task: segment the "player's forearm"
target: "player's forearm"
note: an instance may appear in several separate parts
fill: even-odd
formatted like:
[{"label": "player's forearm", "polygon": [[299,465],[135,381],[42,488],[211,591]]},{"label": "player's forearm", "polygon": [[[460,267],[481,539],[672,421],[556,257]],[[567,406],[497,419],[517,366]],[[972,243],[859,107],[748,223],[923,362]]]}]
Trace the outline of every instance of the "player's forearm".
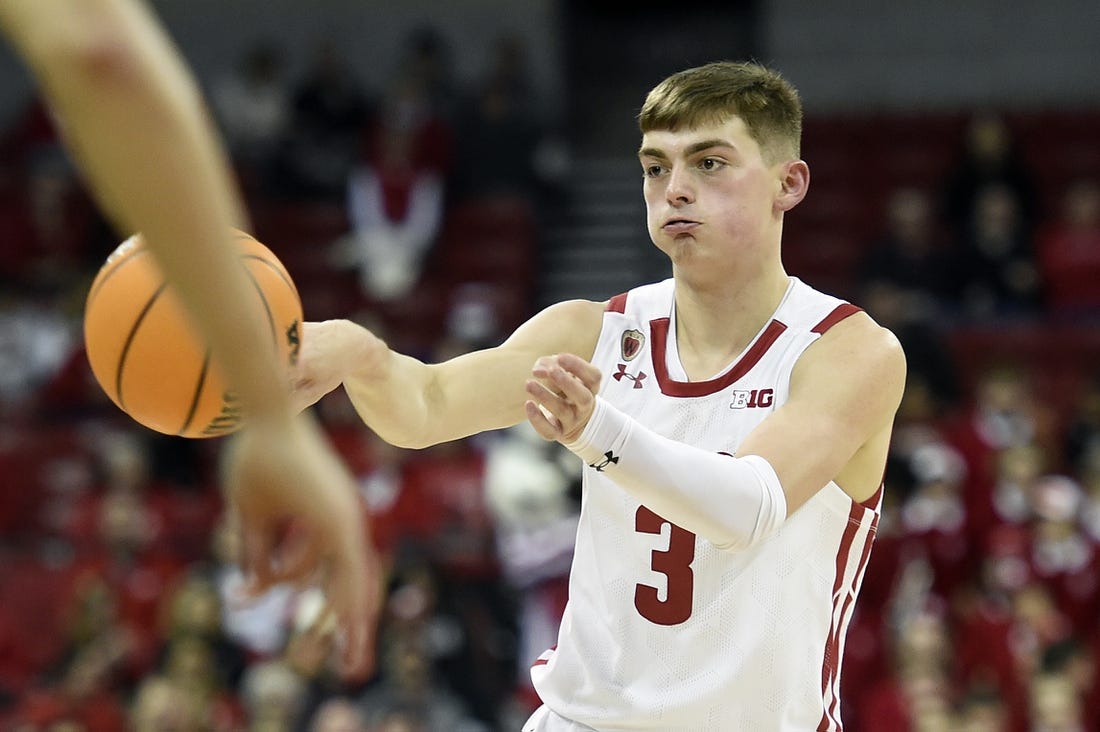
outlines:
[{"label": "player's forearm", "polygon": [[[228,165],[194,82],[170,42],[142,6],[122,0],[94,0],[83,10],[62,14],[54,34],[24,35],[26,56],[39,79],[78,164],[102,207],[124,236],[140,230],[220,362],[228,378],[253,417],[289,413],[289,399],[275,363],[274,351],[261,324],[260,305],[247,281],[229,227],[242,225],[244,216]],[[48,2],[16,13],[18,26],[49,21],[38,14]],[[73,19],[84,11],[84,25]],[[270,359],[256,358],[256,354],[270,354]]]},{"label": "player's forearm", "polygon": [[335,371],[360,416],[373,431],[393,445],[409,448],[421,448],[516,424],[524,418],[522,379],[534,357],[524,349],[498,347],[467,353],[438,364],[425,364],[414,358],[394,352],[367,330],[349,321],[330,321],[322,332],[328,343],[313,342],[313,346],[325,354],[326,368]]},{"label": "player's forearm", "polygon": [[399,447],[418,448],[432,443],[425,442],[431,417],[433,375],[430,367],[414,358],[395,352],[384,342],[365,328],[349,320],[335,320],[324,323],[321,329],[315,330],[312,347],[322,351],[325,369],[336,375],[331,385],[338,379],[363,422],[386,441]]},{"label": "player's forearm", "polygon": [[785,496],[773,469],[764,459],[757,456],[738,458],[710,452],[660,436],[613,407],[601,398],[597,398],[595,412],[579,438],[566,446],[584,460],[590,467],[604,473],[653,512],[685,529],[702,536],[721,548],[745,548],[767,537],[785,520],[787,513]]}]

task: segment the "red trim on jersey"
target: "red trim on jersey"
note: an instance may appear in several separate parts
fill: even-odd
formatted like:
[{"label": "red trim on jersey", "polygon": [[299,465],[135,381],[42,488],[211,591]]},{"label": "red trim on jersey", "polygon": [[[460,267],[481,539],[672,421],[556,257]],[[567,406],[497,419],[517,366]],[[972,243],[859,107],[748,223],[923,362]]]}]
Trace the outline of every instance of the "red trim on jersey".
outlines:
[{"label": "red trim on jersey", "polygon": [[[877,512],[853,501],[845,530],[838,548],[836,568],[832,597],[834,603],[832,621],[824,652],[822,671],[822,691],[823,713],[817,728],[818,732],[839,732],[842,728],[840,720],[840,674],[844,641],[854,608],[856,598],[868,565],[871,550],[877,531],[879,516]],[[852,547],[859,532],[867,521],[870,510],[870,519],[851,584],[845,582],[845,575],[852,556]],[[844,598],[838,615],[836,603],[842,593]]]},{"label": "red trim on jersey", "polygon": [[[823,705],[826,701],[828,692],[833,689],[834,680],[838,677],[840,664],[839,649],[838,615],[835,604],[839,598],[843,585],[851,550],[851,546],[860,527],[864,509],[853,501],[845,529],[837,552],[834,583],[832,591],[833,607],[832,620],[823,655],[821,689]],[[823,709],[823,714],[817,730],[840,729],[839,721],[835,716],[833,704]],[[851,597],[851,593],[845,593],[845,604],[841,611],[841,618]]]},{"label": "red trim on jersey", "polygon": [[628,293],[622,293],[613,297],[609,300],[604,312],[610,312],[625,313]]},{"label": "red trim on jersey", "polygon": [[843,303],[835,307],[832,312],[811,329],[811,333],[824,334],[827,330],[840,321],[856,313],[862,311],[862,309],[849,303]]},{"label": "red trim on jersey", "polygon": [[873,510],[877,509],[880,499],[884,490],[884,485],[880,483],[880,485],[874,494],[867,499],[859,503],[859,505],[868,509]]},{"label": "red trim on jersey", "polygon": [[699,397],[715,393],[733,384],[747,374],[759,361],[771,346],[788,327],[784,324],[776,320],[770,321],[756,342],[746,351],[738,362],[726,373],[709,381],[691,382],[677,381],[670,376],[667,369],[666,350],[670,319],[666,317],[650,321],[651,337],[651,350],[654,372],[661,390],[665,395],[675,397]]},{"label": "red trim on jersey", "polygon": [[[838,660],[843,656],[840,644],[844,641],[849,623],[854,609],[854,604],[866,570],[875,535],[877,531],[878,515],[874,514],[866,536],[860,558],[851,588],[841,614],[841,622],[836,635],[836,650],[835,655]],[[837,721],[840,730],[840,675],[839,671],[832,677],[832,699],[829,710],[829,717]]]}]

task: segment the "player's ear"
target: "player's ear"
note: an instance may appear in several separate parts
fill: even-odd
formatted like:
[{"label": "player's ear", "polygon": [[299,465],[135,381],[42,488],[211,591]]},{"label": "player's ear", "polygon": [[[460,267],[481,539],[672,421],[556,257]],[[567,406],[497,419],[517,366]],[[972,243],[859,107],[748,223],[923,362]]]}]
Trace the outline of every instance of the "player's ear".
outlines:
[{"label": "player's ear", "polygon": [[795,207],[805,196],[808,190],[810,177],[808,165],[803,160],[791,160],[783,164],[780,170],[780,189],[775,204],[778,211],[787,211]]}]

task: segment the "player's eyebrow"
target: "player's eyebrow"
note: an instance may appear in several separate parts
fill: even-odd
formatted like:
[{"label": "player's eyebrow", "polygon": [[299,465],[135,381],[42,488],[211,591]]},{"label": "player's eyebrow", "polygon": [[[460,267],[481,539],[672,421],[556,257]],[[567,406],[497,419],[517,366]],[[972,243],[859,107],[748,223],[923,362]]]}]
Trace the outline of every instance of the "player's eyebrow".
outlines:
[{"label": "player's eyebrow", "polygon": [[[684,151],[685,156],[689,157],[703,151],[713,148],[726,148],[736,151],[736,147],[729,141],[718,138],[713,138],[700,141],[689,145]],[[653,147],[642,147],[638,153],[639,157],[650,157],[660,159],[667,159],[667,155],[663,150]]]}]

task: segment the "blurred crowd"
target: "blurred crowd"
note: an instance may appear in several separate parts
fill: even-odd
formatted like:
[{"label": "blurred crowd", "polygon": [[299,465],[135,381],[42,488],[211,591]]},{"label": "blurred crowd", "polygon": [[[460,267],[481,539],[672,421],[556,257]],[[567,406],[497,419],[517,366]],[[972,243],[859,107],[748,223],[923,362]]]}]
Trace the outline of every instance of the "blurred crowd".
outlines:
[{"label": "blurred crowd", "polygon": [[[79,335],[83,298],[100,264],[121,238],[91,206],[60,146],[48,112],[33,97],[0,138],[0,725],[22,731],[472,732],[516,729],[538,703],[525,669],[556,638],[579,507],[579,471],[568,455],[522,426],[415,452],[392,448],[364,429],[341,392],[322,399],[316,411],[357,480],[389,577],[376,675],[358,682],[341,679],[333,668],[334,628],[315,589],[285,586],[243,601],[232,514],[224,510],[216,475],[218,443],[151,434],[126,418],[93,382]],[[941,158],[909,158],[909,178],[865,166],[859,174],[877,193],[850,201],[828,143],[829,120],[808,119],[806,153],[817,178],[805,212],[792,212],[785,246],[791,272],[859,303],[900,336],[910,362],[910,377],[887,470],[883,516],[846,647],[846,728],[862,730],[1091,730],[1100,728],[1100,166],[1096,128],[1074,176],[1050,176],[1016,145],[1020,126],[994,109],[963,114],[937,132]],[[349,317],[367,324],[400,350],[434,361],[496,343],[532,313],[536,297],[540,229],[562,202],[567,155],[529,80],[522,43],[506,36],[486,51],[482,72],[473,82],[456,82],[446,36],[429,26],[409,33],[384,89],[365,88],[335,46],[321,42],[303,72],[292,76],[279,46],[259,43],[222,77],[203,81],[248,200],[256,235],[282,258],[302,292],[307,318]],[[827,229],[846,240],[832,249],[816,222],[834,222],[847,205],[872,224]]]}]

